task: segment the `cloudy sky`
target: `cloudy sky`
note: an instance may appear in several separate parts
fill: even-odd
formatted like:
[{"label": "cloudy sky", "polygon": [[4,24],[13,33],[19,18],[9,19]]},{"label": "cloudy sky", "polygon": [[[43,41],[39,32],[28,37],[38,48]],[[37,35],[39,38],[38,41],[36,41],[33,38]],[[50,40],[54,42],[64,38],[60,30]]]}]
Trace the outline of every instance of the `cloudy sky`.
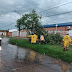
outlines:
[{"label": "cloudy sky", "polygon": [[[72,12],[69,11],[72,11],[72,0],[0,0],[0,31],[2,29],[6,30],[7,29],[15,29],[16,21],[19,17],[20,19],[20,15],[22,15],[28,12],[31,12],[34,8],[38,14],[41,15],[42,15],[42,19],[41,20],[43,25],[46,24],[44,25],[49,24],[53,24],[57,23],[55,24],[59,23],[68,22],[72,22]],[[64,12],[69,12],[71,13],[62,14],[60,13],[66,13]],[[56,15],[54,14],[60,14],[60,15],[53,16],[51,15]]]}]

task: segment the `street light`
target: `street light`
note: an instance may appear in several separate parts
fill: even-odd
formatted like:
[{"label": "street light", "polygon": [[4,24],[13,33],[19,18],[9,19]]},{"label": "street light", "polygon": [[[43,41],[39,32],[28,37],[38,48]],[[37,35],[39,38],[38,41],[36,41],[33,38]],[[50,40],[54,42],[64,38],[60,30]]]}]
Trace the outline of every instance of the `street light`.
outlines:
[{"label": "street light", "polygon": [[57,27],[58,25],[56,23],[56,34],[57,32]]}]

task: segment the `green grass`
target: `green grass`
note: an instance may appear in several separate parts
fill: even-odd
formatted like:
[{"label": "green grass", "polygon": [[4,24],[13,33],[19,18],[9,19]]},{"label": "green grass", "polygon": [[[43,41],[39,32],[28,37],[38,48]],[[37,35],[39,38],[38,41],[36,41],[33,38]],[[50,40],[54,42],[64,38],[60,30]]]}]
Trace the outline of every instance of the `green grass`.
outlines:
[{"label": "green grass", "polygon": [[71,48],[72,46],[70,46],[69,51],[63,51],[63,47],[62,47],[59,45],[55,45],[43,44],[44,45],[38,44],[31,44],[28,39],[22,39],[14,38],[10,38],[9,41],[9,43],[14,44],[15,46],[15,44],[22,47],[30,48],[40,53],[40,54],[44,54],[45,53],[47,55],[57,59],[61,59],[63,61],[70,63],[72,62],[72,49]]}]

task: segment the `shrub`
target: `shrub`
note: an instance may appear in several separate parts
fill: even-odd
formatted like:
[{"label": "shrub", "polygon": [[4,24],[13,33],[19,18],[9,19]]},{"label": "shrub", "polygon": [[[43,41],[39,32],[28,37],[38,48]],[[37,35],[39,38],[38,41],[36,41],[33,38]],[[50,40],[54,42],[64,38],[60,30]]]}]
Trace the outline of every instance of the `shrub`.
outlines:
[{"label": "shrub", "polygon": [[59,44],[60,43],[62,42],[62,35],[61,37],[60,33],[56,33],[55,36],[55,42]]},{"label": "shrub", "polygon": [[62,41],[62,36],[58,33],[54,34],[54,33],[51,34],[49,33],[44,35],[46,43],[51,44],[60,44]]}]

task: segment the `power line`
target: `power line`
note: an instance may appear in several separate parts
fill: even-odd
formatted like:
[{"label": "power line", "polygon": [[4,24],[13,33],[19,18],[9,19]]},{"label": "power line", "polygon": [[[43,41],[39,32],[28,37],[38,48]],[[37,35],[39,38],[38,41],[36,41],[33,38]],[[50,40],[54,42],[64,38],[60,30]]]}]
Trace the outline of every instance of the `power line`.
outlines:
[{"label": "power line", "polygon": [[58,7],[66,5],[72,3],[72,2],[67,2],[69,3],[66,3],[59,5],[53,7],[42,11],[38,12],[39,13],[50,10]]},{"label": "power line", "polygon": [[0,28],[0,29],[6,27],[14,24],[15,22],[12,23],[7,25]]},{"label": "power line", "polygon": [[[47,11],[62,6],[72,3],[72,2],[68,2],[60,5],[58,5],[51,8],[41,11],[37,13],[44,12],[44,11]],[[20,15],[22,14],[16,10],[13,11],[17,13]],[[46,16],[46,17],[49,17],[54,15]],[[54,16],[55,16],[55,15]]]},{"label": "power line", "polygon": [[[59,13],[61,14],[55,14],[47,16],[44,17],[50,17],[60,15],[64,14],[71,13],[72,11],[68,11],[70,12]],[[1,27],[2,28],[6,27],[15,23],[16,22],[11,23],[11,24]],[[42,18],[44,18],[43,16]]]},{"label": "power line", "polygon": [[[66,3],[59,5],[53,7],[45,10],[39,12],[39,13],[42,12],[50,10],[61,6],[66,5],[70,3],[72,3],[72,2],[67,2],[69,3]],[[44,17],[49,17],[59,15],[64,14],[71,13],[72,11],[68,11],[70,12],[66,12],[58,14],[48,15],[50,16],[46,16]],[[3,28],[13,24],[14,22],[10,24],[2,27],[0,28]],[[44,18],[43,16],[42,18]]]},{"label": "power line", "polygon": [[[39,13],[50,10],[58,7],[66,5],[72,3],[72,2],[68,2],[60,5],[57,5],[48,9],[40,11],[41,12],[37,12]],[[20,15],[21,17],[21,13],[16,10],[13,11],[17,13]]]},{"label": "power line", "polygon": [[[71,13],[72,11],[68,11],[70,12],[66,12],[58,14],[48,15],[50,16],[44,16],[46,17],[50,17],[60,15],[64,14]],[[42,18],[44,18],[43,16]]]}]

